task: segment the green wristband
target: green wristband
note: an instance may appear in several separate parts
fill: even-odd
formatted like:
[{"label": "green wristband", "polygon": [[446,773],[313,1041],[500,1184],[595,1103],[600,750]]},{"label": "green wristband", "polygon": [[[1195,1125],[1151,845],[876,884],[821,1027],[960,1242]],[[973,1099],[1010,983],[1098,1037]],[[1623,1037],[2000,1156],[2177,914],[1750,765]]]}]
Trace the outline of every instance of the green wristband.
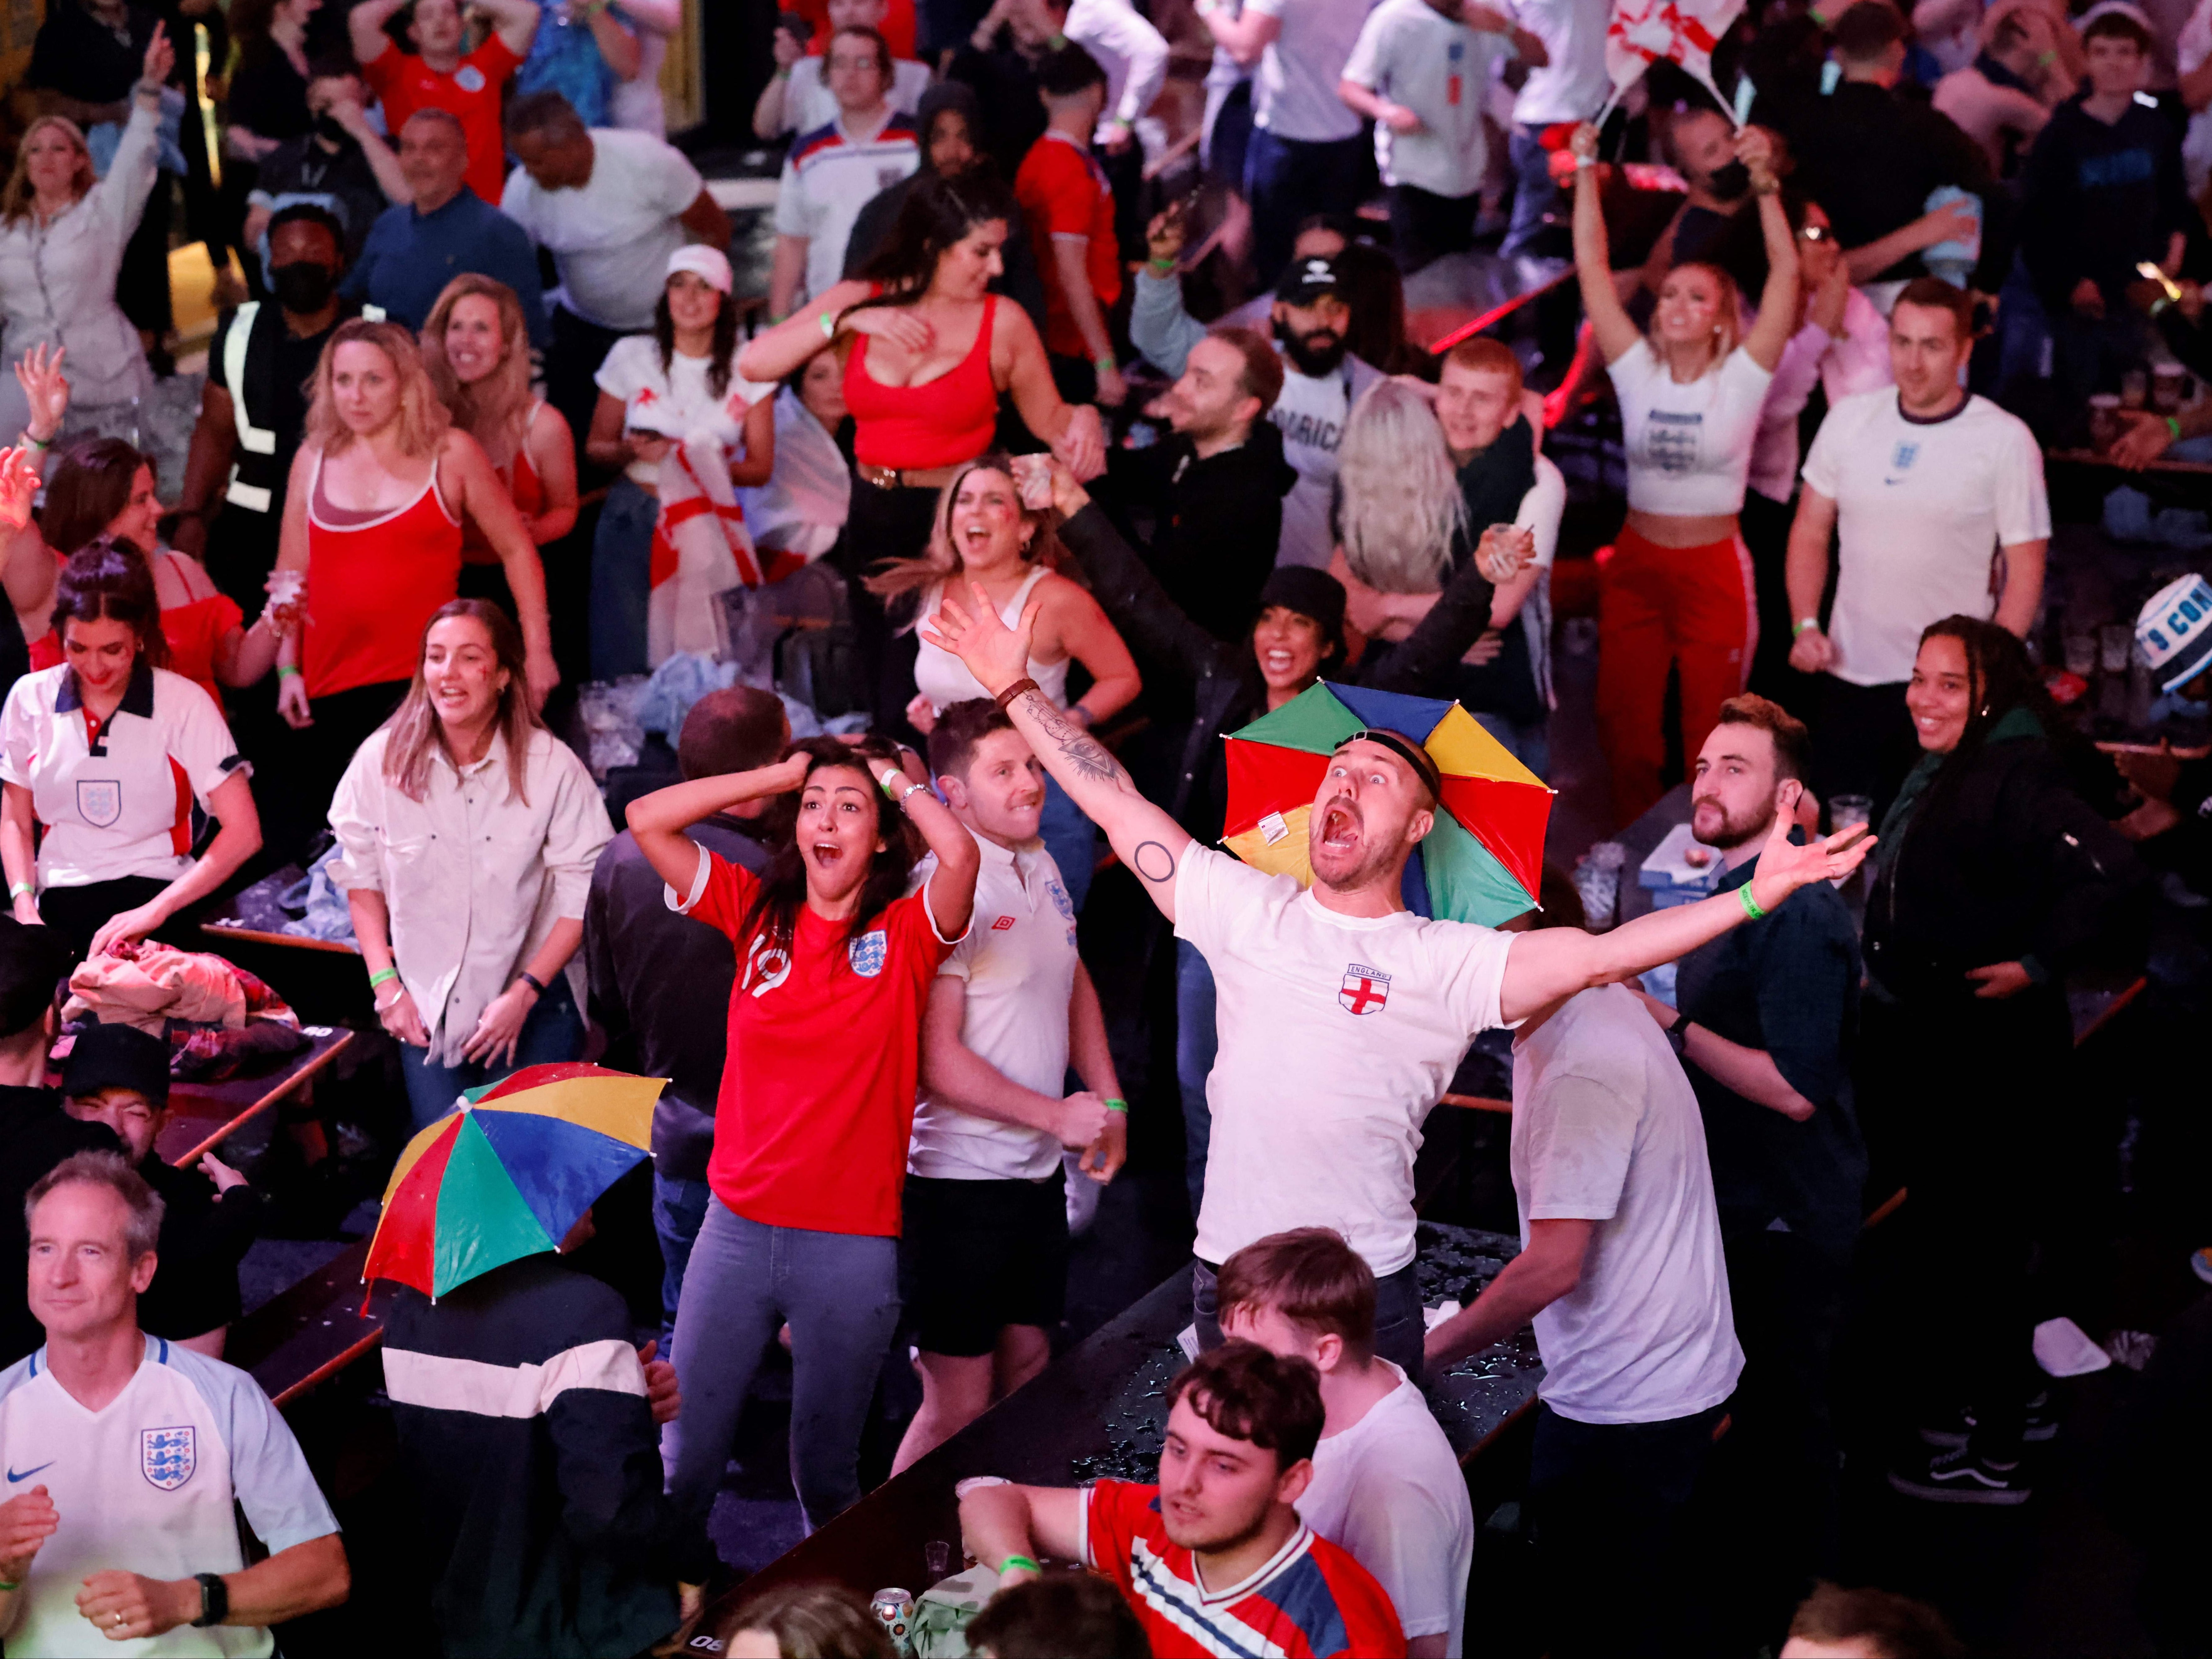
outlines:
[{"label": "green wristband", "polygon": [[1012,1554],[1006,1558],[998,1570],[1001,1575],[1017,1570],[1024,1571],[1042,1575],[1042,1570],[1041,1564],[1027,1555]]},{"label": "green wristband", "polygon": [[1736,890],[1742,908],[1748,919],[1756,921],[1769,913],[1759,905],[1751,892],[1751,884],[1747,880],[1743,885]]},{"label": "green wristband", "polygon": [[2178,441],[2183,438],[2183,433],[2181,424],[2178,417],[2172,415],[2166,415],[2165,421],[2172,440]]},{"label": "green wristband", "polygon": [[1103,1101],[1103,1107],[1109,1111],[1127,1115],[1129,1110],[1127,1102],[1118,1098],[1109,1098]]},{"label": "green wristband", "polygon": [[20,1582],[0,1582],[0,1593],[11,1593],[21,1589],[21,1585]]},{"label": "green wristband", "polygon": [[9,891],[10,901],[34,893],[34,889],[30,883],[17,882],[10,885]]},{"label": "green wristband", "polygon": [[301,668],[294,665],[279,665],[276,669],[276,675],[280,680],[287,677],[301,675],[302,672]]},{"label": "green wristband", "polygon": [[400,976],[395,964],[369,976],[368,986],[373,991],[385,983],[397,979]]}]

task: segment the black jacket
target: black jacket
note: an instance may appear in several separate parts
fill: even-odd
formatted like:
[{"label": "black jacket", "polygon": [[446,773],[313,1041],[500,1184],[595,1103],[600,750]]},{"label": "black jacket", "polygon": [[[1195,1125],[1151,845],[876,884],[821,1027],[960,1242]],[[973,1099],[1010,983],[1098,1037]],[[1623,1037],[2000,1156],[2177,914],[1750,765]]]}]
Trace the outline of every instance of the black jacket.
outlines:
[{"label": "black jacket", "polygon": [[251,1185],[237,1185],[219,1195],[212,1180],[197,1170],[167,1164],[155,1151],[138,1165],[139,1172],[164,1201],[155,1277],[138,1304],[138,1323],[147,1332],[177,1342],[202,1335],[237,1320],[241,1311],[238,1266],[259,1231],[264,1203]]},{"label": "black jacket", "polygon": [[[412,1537],[432,1585],[432,1601],[443,1650],[453,1659],[529,1653],[559,1659],[641,1653],[677,1627],[676,1581],[698,1582],[712,1560],[702,1534],[679,1520],[665,1496],[657,1428],[631,1366],[610,1345],[629,1349],[631,1324],[622,1297],[549,1253],[507,1263],[450,1291],[435,1304],[410,1287],[399,1289],[384,1328],[385,1376],[404,1468],[417,1499]],[[470,1362],[459,1367],[420,1363],[424,1358]]]},{"label": "black jacket", "polygon": [[[1249,628],[1234,642],[1219,641],[1174,605],[1150,570],[1094,503],[1064,523],[1060,538],[1082,566],[1096,598],[1140,663],[1149,684],[1155,674],[1190,684],[1194,711],[1166,809],[1185,830],[1207,845],[1219,842],[1226,802],[1226,761],[1222,738],[1266,711],[1266,692],[1250,644]],[[1451,581],[1415,632],[1395,648],[1371,652],[1356,670],[1332,677],[1374,688],[1419,696],[1446,696],[1435,684],[1487,626],[1495,588],[1472,564]]]},{"label": "black jacket", "polygon": [[1899,999],[1924,1003],[1965,1002],[1976,988],[1963,976],[1970,968],[2021,960],[2053,986],[2128,928],[2146,890],[2147,876],[2130,844],[2081,799],[2049,744],[2040,737],[2002,737],[2016,715],[2008,715],[1953,776],[1936,775],[1905,822],[1893,856],[1879,859],[1867,910],[1863,945],[1868,970],[1881,988]]},{"label": "black jacket", "polygon": [[1189,439],[1176,436],[1145,449],[1109,451],[1109,477],[1124,505],[1144,511],[1155,524],[1147,562],[1169,599],[1216,639],[1228,644],[1247,640],[1255,615],[1259,592],[1276,563],[1280,538],[1282,501],[1298,477],[1285,458],[1280,431],[1271,421],[1259,420],[1243,445],[1206,458],[1198,457]]},{"label": "black jacket", "polygon": [[[1922,216],[1929,193],[1941,185],[1958,186],[1982,195],[1985,214],[1993,210],[1996,192],[1985,154],[1953,122],[1912,93],[1846,81],[1830,93],[1771,111],[1787,136],[1799,169],[1794,183],[1827,211],[1842,248],[1853,249],[1867,245]],[[1893,280],[1926,274],[1917,252],[1881,273],[1877,280]],[[1986,227],[1984,239],[1986,269],[1992,235]]]},{"label": "black jacket", "polygon": [[23,1204],[31,1188],[54,1166],[79,1151],[124,1151],[119,1139],[106,1126],[77,1121],[65,1113],[58,1091],[0,1085],[0,1260],[8,1269],[0,1279],[0,1370],[40,1348],[46,1334],[27,1308],[26,1274],[28,1241]]},{"label": "black jacket", "polygon": [[2079,96],[2059,106],[2037,138],[2022,177],[2023,223],[2021,250],[2038,294],[2054,316],[2070,315],[2072,291],[2085,276],[2097,284],[2109,307],[2122,302],[2140,261],[2163,262],[2172,232],[2200,234],[2203,226],[2184,181],[2179,132],[2163,112],[2134,104],[2110,125],[2085,112]]}]

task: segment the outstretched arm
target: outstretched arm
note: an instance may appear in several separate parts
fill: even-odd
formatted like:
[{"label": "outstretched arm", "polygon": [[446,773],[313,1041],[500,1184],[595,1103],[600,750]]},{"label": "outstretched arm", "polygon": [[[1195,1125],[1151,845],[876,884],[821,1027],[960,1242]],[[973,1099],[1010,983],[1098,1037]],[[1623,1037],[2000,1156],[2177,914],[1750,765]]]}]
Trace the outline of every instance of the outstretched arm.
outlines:
[{"label": "outstretched arm", "polygon": [[1787,839],[1794,823],[1795,791],[1788,792],[1750,882],[1745,887],[1691,904],[1653,912],[1600,935],[1567,928],[1546,929],[1516,936],[1507,960],[1501,990],[1501,1018],[1511,1025],[1581,990],[1625,979],[1676,959],[1751,918],[1741,896],[1747,892],[1761,914],[1774,909],[1799,888],[1819,879],[1839,880],[1858,866],[1875,842],[1860,825],[1800,848]]},{"label": "outstretched arm", "polygon": [[[1168,813],[1145,798],[1114,757],[1079,724],[1051,703],[1031,682],[1006,703],[1008,714],[1047,769],[1083,811],[1106,833],[1117,857],[1139,877],[1157,907],[1173,921],[1176,878],[1182,855],[1192,839]],[[1031,641],[1042,605],[1033,600],[1024,610],[1017,629],[1008,630],[979,587],[971,583],[972,604],[965,606],[948,591],[941,602],[934,626],[924,624],[923,637],[957,655],[994,699],[1026,679]]]},{"label": "outstretched arm", "polygon": [[348,33],[356,63],[365,65],[380,58],[393,46],[386,30],[386,24],[398,11],[405,0],[360,0],[347,15]]},{"label": "outstretched arm", "polygon": [[1574,254],[1580,291],[1597,345],[1608,366],[1631,350],[1643,336],[1622,304],[1612,275],[1608,236],[1603,219],[1596,173],[1598,130],[1586,123],[1576,130],[1571,143],[1577,169],[1573,179],[1572,230]]},{"label": "outstretched arm", "polygon": [[688,890],[698,870],[698,848],[683,832],[692,823],[746,802],[795,790],[803,784],[811,760],[802,754],[749,771],[692,780],[657,790],[631,803],[626,813],[627,824],[645,858],[664,881],[679,892]]},{"label": "outstretched arm", "polygon": [[1748,126],[1739,137],[1738,154],[1753,174],[1769,271],[1761,295],[1759,318],[1743,343],[1748,356],[1771,374],[1795,330],[1797,309],[1799,269],[1795,238],[1782,205],[1778,184],[1773,176],[1771,140],[1761,129]]},{"label": "outstretched arm", "polygon": [[916,782],[897,766],[886,763],[874,775],[887,797],[898,803],[920,832],[939,862],[927,885],[927,907],[942,938],[957,940],[966,933],[973,908],[974,890],[981,860],[977,842],[926,783]]}]

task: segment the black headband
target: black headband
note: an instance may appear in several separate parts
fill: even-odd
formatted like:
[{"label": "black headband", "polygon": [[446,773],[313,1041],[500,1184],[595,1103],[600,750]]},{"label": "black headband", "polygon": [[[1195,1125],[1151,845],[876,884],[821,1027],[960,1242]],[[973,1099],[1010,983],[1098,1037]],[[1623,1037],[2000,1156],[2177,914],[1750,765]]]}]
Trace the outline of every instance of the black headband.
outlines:
[{"label": "black headband", "polygon": [[1435,762],[1421,746],[1402,734],[1387,729],[1364,728],[1348,735],[1337,744],[1335,753],[1353,742],[1365,740],[1386,748],[1410,766],[1423,782],[1435,801],[1441,803],[1441,774]]}]

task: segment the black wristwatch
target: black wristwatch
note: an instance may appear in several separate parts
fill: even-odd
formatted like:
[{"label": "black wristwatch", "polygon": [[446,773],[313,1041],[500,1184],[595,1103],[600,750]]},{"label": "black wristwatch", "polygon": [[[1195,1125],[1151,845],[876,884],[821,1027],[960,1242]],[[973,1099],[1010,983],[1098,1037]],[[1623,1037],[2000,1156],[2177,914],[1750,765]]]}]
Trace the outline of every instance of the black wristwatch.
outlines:
[{"label": "black wristwatch", "polygon": [[518,977],[524,982],[530,986],[537,995],[541,998],[545,994],[547,987],[526,969],[518,972]]},{"label": "black wristwatch", "polygon": [[229,1608],[227,1584],[220,1575],[204,1571],[195,1576],[201,1593],[201,1613],[191,1622],[195,1626],[202,1627],[219,1625],[227,1619]]},{"label": "black wristwatch", "polygon": [[1675,1021],[1664,1030],[1665,1037],[1679,1061],[1686,1062],[1686,1030],[1690,1022],[1678,1009]]}]

